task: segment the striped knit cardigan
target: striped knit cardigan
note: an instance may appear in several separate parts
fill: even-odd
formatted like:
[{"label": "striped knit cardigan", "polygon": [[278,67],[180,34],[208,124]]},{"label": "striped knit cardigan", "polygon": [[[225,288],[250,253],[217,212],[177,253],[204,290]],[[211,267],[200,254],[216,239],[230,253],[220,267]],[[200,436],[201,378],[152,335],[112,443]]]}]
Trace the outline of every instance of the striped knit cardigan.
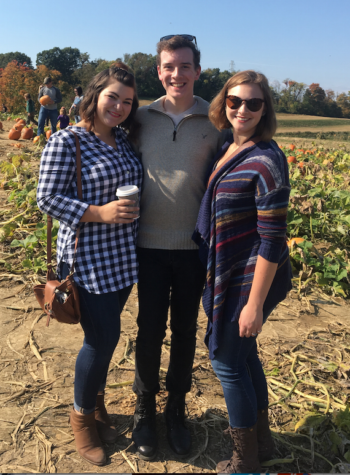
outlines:
[{"label": "striped knit cardigan", "polygon": [[[283,299],[291,288],[291,279],[292,275],[288,249],[286,243],[287,213],[290,190],[288,167],[285,156],[274,141],[267,143],[261,141],[241,151],[224,165],[212,179],[202,200],[193,240],[199,245],[201,258],[205,261],[207,272],[205,289],[203,295],[203,306],[208,317],[208,326],[205,341],[209,349],[210,359],[214,358],[216,349],[220,346],[222,324],[225,320],[238,321],[242,309],[247,303],[253,279],[258,254],[279,266],[264,305],[264,311],[273,309]],[[215,158],[215,162],[224,154],[230,144],[226,143]]]}]

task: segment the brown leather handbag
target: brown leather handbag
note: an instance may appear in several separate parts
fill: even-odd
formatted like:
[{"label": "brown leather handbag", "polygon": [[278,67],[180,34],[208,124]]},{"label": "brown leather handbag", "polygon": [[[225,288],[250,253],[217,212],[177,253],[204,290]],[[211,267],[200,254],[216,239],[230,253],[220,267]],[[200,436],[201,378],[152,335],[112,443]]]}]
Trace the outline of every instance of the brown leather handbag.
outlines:
[{"label": "brown leather handbag", "polygon": [[[59,281],[52,269],[51,258],[52,230],[52,217],[47,216],[47,283],[37,285],[33,288],[36,299],[47,316],[46,326],[48,326],[51,318],[63,323],[74,324],[79,323],[81,319],[78,290],[73,278],[76,253],[80,229],[78,228],[76,234],[75,246],[73,260],[70,272],[66,279]],[[70,130],[75,136],[76,144],[76,157],[77,179],[78,197],[82,200],[81,165],[81,156],[79,140],[76,134]]]}]

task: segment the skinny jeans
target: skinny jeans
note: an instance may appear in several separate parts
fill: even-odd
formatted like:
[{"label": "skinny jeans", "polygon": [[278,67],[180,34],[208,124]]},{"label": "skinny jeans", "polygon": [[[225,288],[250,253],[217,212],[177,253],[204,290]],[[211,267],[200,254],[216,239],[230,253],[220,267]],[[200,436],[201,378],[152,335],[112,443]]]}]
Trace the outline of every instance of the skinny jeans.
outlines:
[{"label": "skinny jeans", "polygon": [[[224,395],[229,417],[229,423],[232,428],[248,428],[253,426],[257,421],[257,411],[265,408],[268,404],[268,393],[266,379],[257,351],[256,337],[240,337],[238,321],[230,322],[228,321],[223,324],[222,335],[220,345],[211,361],[212,366],[223,388]],[[269,311],[264,311],[263,318],[264,324],[273,309]]]},{"label": "skinny jeans", "polygon": [[[77,286],[80,300],[81,319],[80,323],[84,332],[84,340],[83,345],[77,357],[75,368],[74,395],[74,408],[79,412],[86,414],[92,413],[95,409],[97,393],[105,389],[109,364],[120,337],[120,315],[132,289],[132,285],[118,291],[101,294],[94,294],[81,287]],[[61,275],[64,279],[69,273],[69,268],[66,263],[62,263],[61,270]]]},{"label": "skinny jeans", "polygon": [[133,390],[137,395],[148,394],[155,394],[160,390],[159,375],[161,356],[161,350],[167,327],[168,311],[170,307],[171,348],[170,353],[170,362],[166,377],[166,390],[175,393],[186,393],[190,391],[192,379],[192,369],[195,351],[198,310],[205,280],[205,270],[198,256],[198,250],[166,250],[137,248],[139,268],[138,297],[139,295],[138,333],[136,341],[136,369]]}]

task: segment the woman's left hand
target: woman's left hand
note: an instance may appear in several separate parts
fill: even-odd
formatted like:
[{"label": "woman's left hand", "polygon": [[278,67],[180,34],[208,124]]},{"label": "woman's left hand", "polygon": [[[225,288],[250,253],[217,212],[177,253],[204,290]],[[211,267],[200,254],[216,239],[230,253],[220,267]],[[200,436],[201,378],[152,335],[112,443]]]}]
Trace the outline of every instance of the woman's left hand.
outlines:
[{"label": "woman's left hand", "polygon": [[261,333],[263,321],[263,312],[262,308],[258,307],[252,305],[248,302],[243,308],[240,315],[238,323],[239,323],[239,333],[240,337],[252,337],[250,336],[256,337],[260,333]]}]

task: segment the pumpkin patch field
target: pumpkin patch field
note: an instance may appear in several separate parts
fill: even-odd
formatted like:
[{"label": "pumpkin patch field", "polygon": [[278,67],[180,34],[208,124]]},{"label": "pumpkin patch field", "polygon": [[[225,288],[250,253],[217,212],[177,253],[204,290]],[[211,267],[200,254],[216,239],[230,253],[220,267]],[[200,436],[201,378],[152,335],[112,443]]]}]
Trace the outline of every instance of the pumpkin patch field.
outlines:
[{"label": "pumpkin patch field", "polygon": [[[121,336],[109,370],[105,397],[109,413],[120,434],[116,443],[105,447],[109,459],[107,467],[93,467],[77,455],[68,417],[72,404],[75,360],[84,338],[80,326],[59,324],[53,320],[46,328],[46,319],[33,295],[32,285],[45,282],[46,266],[47,221],[36,206],[36,192],[41,154],[50,133],[34,141],[27,127],[21,127],[18,140],[9,138],[9,133],[19,121],[0,113],[0,275],[0,470],[7,473],[81,473],[85,472],[104,473],[156,472],[163,473],[213,473],[216,465],[231,450],[231,441],[224,431],[228,426],[228,418],[221,385],[212,370],[204,340],[207,319],[201,305],[199,313],[197,343],[191,390],[187,396],[187,418],[193,441],[191,453],[185,458],[176,457],[168,446],[163,415],[166,402],[165,377],[169,361],[171,340],[169,328],[163,344],[160,379],[161,390],[157,396],[157,425],[160,452],[152,462],[138,460],[131,438],[136,397],[131,389],[134,377],[138,306],[136,285],[123,311]],[[288,160],[291,189],[287,234],[293,273],[293,288],[288,297],[272,312],[256,342],[268,383],[270,420],[276,447],[274,458],[261,464],[266,472],[350,473],[350,278],[350,147],[348,143],[319,141],[280,141],[276,138]],[[53,259],[56,252],[56,242],[59,223],[54,219],[53,238]]]}]

